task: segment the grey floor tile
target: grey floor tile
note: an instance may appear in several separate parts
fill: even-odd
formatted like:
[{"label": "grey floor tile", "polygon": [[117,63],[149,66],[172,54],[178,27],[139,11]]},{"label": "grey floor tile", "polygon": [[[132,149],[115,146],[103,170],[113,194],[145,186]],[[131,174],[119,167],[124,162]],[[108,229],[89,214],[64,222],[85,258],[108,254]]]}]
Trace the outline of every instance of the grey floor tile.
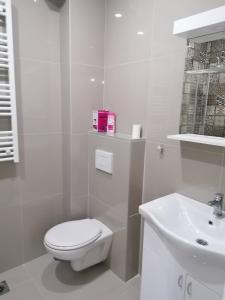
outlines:
[{"label": "grey floor tile", "polygon": [[90,297],[98,297],[101,293],[105,293],[115,289],[125,287],[125,283],[119,279],[116,275],[103,264],[100,264],[83,272],[77,273],[72,270],[69,263],[56,262],[47,255],[41,257],[30,262],[25,265],[25,268],[30,275],[35,281],[40,292],[48,299],[68,299],[68,300],[76,298],[81,299],[90,299]]},{"label": "grey floor tile", "polygon": [[26,282],[21,284],[12,289],[10,292],[2,296],[1,295],[1,300],[41,300],[45,300],[38,291],[36,287],[33,282],[29,281]]},{"label": "grey floor tile", "polygon": [[140,298],[140,293],[138,289],[132,288],[128,288],[124,293],[120,294],[117,298],[117,300],[139,300]]},{"label": "grey floor tile", "polygon": [[135,288],[140,289],[141,283],[141,278],[139,274],[138,276],[136,276],[128,281],[127,284],[129,286],[133,286]]},{"label": "grey floor tile", "polygon": [[19,267],[11,270],[5,273],[0,274],[0,279],[8,281],[12,288],[10,293],[2,297],[1,299],[16,300],[68,300],[116,300],[139,300],[140,281],[140,277],[136,277],[126,283],[119,278],[109,269],[104,264],[100,264],[82,272],[77,273],[72,270],[69,263],[55,262],[49,255],[45,255]]},{"label": "grey floor tile", "polygon": [[140,277],[138,276],[129,281],[121,288],[122,287],[118,287],[115,289],[110,291],[109,293],[101,294],[99,298],[93,299],[96,300],[140,300]]},{"label": "grey floor tile", "polygon": [[18,266],[18,267],[11,269],[8,271],[4,272],[0,274],[0,282],[6,280],[10,288],[12,288],[29,280],[29,276],[25,269],[24,270],[23,266]]},{"label": "grey floor tile", "polygon": [[126,289],[126,283],[125,283],[116,276],[111,270],[108,270],[104,273],[97,277],[91,282],[83,289],[79,291],[78,291],[77,295],[79,300],[97,300],[116,299],[115,297],[111,298],[111,295],[117,295],[125,291]]}]

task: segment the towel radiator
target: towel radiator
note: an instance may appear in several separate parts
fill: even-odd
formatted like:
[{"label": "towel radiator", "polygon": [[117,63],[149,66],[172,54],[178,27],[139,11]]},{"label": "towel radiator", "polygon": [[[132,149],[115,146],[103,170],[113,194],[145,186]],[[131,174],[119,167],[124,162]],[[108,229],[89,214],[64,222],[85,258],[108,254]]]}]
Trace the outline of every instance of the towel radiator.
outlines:
[{"label": "towel radiator", "polygon": [[12,13],[11,0],[0,0],[0,162],[9,161],[15,162],[15,163],[19,162],[18,137],[17,117],[16,102],[15,77],[14,60],[13,34],[12,25]]}]

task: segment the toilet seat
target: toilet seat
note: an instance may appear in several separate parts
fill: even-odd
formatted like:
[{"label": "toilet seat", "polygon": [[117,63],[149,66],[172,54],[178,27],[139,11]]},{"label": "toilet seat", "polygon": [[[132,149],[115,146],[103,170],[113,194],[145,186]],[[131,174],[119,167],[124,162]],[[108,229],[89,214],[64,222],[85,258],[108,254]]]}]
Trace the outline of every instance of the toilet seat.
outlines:
[{"label": "toilet seat", "polygon": [[82,220],[74,221],[67,222],[57,225],[48,231],[45,236],[44,241],[48,247],[58,250],[66,251],[78,249],[90,244],[97,240],[102,234],[102,229],[100,225],[96,220],[92,219],[86,219]]}]

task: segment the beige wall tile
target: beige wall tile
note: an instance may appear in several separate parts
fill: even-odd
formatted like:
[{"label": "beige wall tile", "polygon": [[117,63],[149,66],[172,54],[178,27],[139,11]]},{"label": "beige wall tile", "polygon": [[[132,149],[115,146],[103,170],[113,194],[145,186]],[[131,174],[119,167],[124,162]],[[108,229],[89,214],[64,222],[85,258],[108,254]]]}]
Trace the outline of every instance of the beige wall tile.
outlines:
[{"label": "beige wall tile", "polygon": [[60,24],[59,28],[60,32],[60,59],[62,64],[69,63],[70,57],[70,50],[71,52],[70,45],[70,29],[69,31],[70,25],[70,2],[72,1],[65,1],[65,2],[61,9],[60,10]]},{"label": "beige wall tile", "polygon": [[1,163],[0,174],[0,189],[1,193],[0,210],[0,234],[1,238],[0,261],[1,261],[0,268],[0,272],[7,270],[16,266],[22,264],[22,221],[21,198],[21,193],[19,181],[18,172],[16,166],[10,163]]},{"label": "beige wall tile", "polygon": [[104,0],[91,0],[86,1],[80,0],[74,0],[70,2],[71,16],[71,63],[78,63],[99,66],[103,67],[104,61],[104,44],[105,2]]},{"label": "beige wall tile", "polygon": [[[107,205],[110,206],[122,208],[127,212],[128,208],[128,191],[129,183],[130,143],[126,141],[115,139],[108,137],[103,137],[95,135],[90,134],[89,137],[89,191],[90,195],[100,200]],[[96,169],[95,166],[95,149],[100,149],[106,151],[113,152],[113,174],[111,175]]]},{"label": "beige wall tile", "polygon": [[37,134],[57,133],[61,133],[62,130],[61,125],[61,87],[60,64],[50,63],[24,59],[26,60],[20,60],[16,62],[17,74],[17,100],[20,112],[19,117],[19,129],[21,133],[28,134],[33,133]]},{"label": "beige wall tile", "polygon": [[88,213],[88,196],[80,197],[75,197],[73,196],[71,200],[70,211],[70,215],[69,219],[76,220],[82,219],[90,217],[90,216]]},{"label": "beige wall tile", "polygon": [[92,110],[102,109],[103,84],[104,76],[104,72],[103,68],[99,68],[81,65],[76,64],[72,64],[71,69],[71,100],[72,122],[72,133],[74,134],[79,133],[88,134],[86,133],[92,129]]},{"label": "beige wall tile", "polygon": [[70,208],[69,218],[76,219],[87,217],[88,205],[88,152],[87,134],[92,125],[92,111],[97,109],[102,108],[104,76],[104,40],[105,4],[104,0],[92,0],[84,1],[76,0],[74,1],[68,1],[63,8],[61,15],[61,47],[62,73],[62,93],[64,101],[62,103],[63,132],[66,133],[67,138],[64,139],[66,143],[62,146],[63,152],[67,157],[63,159],[63,172],[65,176],[63,179],[64,200],[68,205],[68,199]]},{"label": "beige wall tile", "polygon": [[139,265],[139,259],[140,239],[140,225],[141,219],[140,215],[136,214],[128,219],[128,227],[127,248],[127,255],[126,259],[127,259],[126,280],[128,280],[133,277],[138,273]]},{"label": "beige wall tile", "polygon": [[[59,222],[64,209],[62,205],[62,196],[56,201],[51,200],[57,195],[62,194],[62,182],[61,101],[60,49],[59,44],[60,39],[59,30],[59,13],[50,9],[44,1],[13,0],[13,22],[16,65],[16,81],[19,128],[20,160],[19,164],[1,164],[0,176],[1,202],[0,216],[2,244],[0,252],[1,268],[0,273],[4,269],[8,269],[24,262],[24,258],[30,259],[43,253],[42,239],[44,232],[51,224]],[[7,235],[3,232],[7,228]]]},{"label": "beige wall tile", "polygon": [[70,46],[70,19],[69,17],[70,1],[66,1],[61,9],[60,14],[60,42],[61,74],[61,108],[62,130],[62,179],[63,207],[63,212],[65,221],[71,218],[71,108],[70,89],[71,85],[70,78],[70,55],[71,51]]},{"label": "beige wall tile", "polygon": [[34,202],[26,203],[23,206],[22,216],[23,220],[23,235],[22,233],[23,241],[23,258],[24,262],[31,260],[37,257],[46,252],[43,242],[44,236],[47,231],[52,227],[62,222],[63,218],[62,214],[62,210],[63,202],[62,195],[55,195],[42,199],[38,199]]},{"label": "beige wall tile", "polygon": [[71,201],[70,199],[71,207],[71,217],[74,218],[78,218],[78,219],[87,217],[88,201],[88,140],[87,135],[71,135],[71,162],[70,160],[71,168]]},{"label": "beige wall tile", "polygon": [[127,237],[127,231],[126,229],[122,229],[122,230],[115,233],[114,232],[112,244],[111,253],[108,259],[108,264],[114,273],[116,273],[121,279],[125,281],[126,279],[126,265],[124,262],[126,261],[127,253],[126,245]]},{"label": "beige wall tile", "polygon": [[25,135],[24,137],[20,136],[20,142],[23,138],[23,149],[21,152],[21,162],[19,163],[19,167],[21,179],[21,186],[22,192],[23,202],[35,202],[36,200],[52,196],[58,194],[62,194],[62,166],[61,139],[61,135],[56,134],[50,135]]},{"label": "beige wall tile", "polygon": [[16,53],[15,51],[16,57],[41,60],[55,62],[59,62],[60,53],[59,42],[59,13],[49,8],[46,1],[40,1],[14,0],[12,1],[13,7],[13,26],[14,30]]},{"label": "beige wall tile", "polygon": [[[221,0],[215,1],[181,1],[176,0],[166,3],[163,0],[155,1],[152,28],[153,32],[152,36],[149,87],[148,109],[147,120],[147,135],[150,142],[147,148],[145,166],[145,178],[144,201],[148,201],[167,194],[177,191],[201,201],[206,202],[211,199],[214,192],[221,190],[219,183],[221,179],[221,164],[222,156],[221,151],[212,147],[200,145],[192,145],[189,143],[182,143],[171,141],[166,138],[168,134],[175,134],[179,132],[180,110],[182,95],[182,86],[186,41],[179,38],[174,37],[172,33],[173,21],[180,18],[222,5]],[[160,144],[165,144],[165,150],[164,157],[160,156],[156,148]]]},{"label": "beige wall tile", "polygon": [[102,222],[107,226],[115,233],[126,227],[127,227],[127,217],[126,206],[127,204],[114,205],[110,206],[98,199],[91,195],[89,197],[89,211],[88,215],[92,218],[95,218]]},{"label": "beige wall tile", "polygon": [[[117,114],[117,131],[124,133],[131,134],[132,124],[140,124],[145,128],[146,120],[146,109],[148,97],[148,72],[149,70],[147,62],[140,62],[105,69],[105,84],[104,103],[104,107],[109,109]],[[144,132],[145,135],[145,129]]]},{"label": "beige wall tile", "polygon": [[23,260],[22,253],[22,221],[21,190],[19,174],[18,170],[17,165],[10,163],[1,163],[0,170],[0,189],[1,193],[0,210],[0,234],[1,238],[0,259],[0,273],[16,266],[22,264]]},{"label": "beige wall tile", "polygon": [[213,194],[219,190],[219,186],[222,169],[221,164],[222,164],[223,154],[222,152],[204,151],[187,147],[176,147],[167,145],[165,146],[164,155],[160,155],[157,149],[157,144],[153,143],[148,143],[146,148],[145,175],[145,182],[144,201],[147,202],[170,193],[179,192],[187,196],[192,197],[197,200],[206,203],[212,198]]},{"label": "beige wall tile", "polygon": [[129,208],[129,216],[131,216],[138,213],[138,209],[142,202],[143,183],[144,169],[145,147],[145,141],[143,140],[144,141],[132,142],[131,145],[130,170],[129,195],[128,210]]},{"label": "beige wall tile", "polygon": [[70,219],[71,215],[71,138],[70,134],[63,134],[62,137],[62,185],[63,203],[64,201],[63,209],[64,219],[66,220]]},{"label": "beige wall tile", "polygon": [[223,153],[192,150],[181,145],[181,159],[182,181],[181,186],[177,189],[183,194],[192,197],[197,200],[206,203],[212,199],[214,194],[215,193],[220,191],[220,185],[222,170]]},{"label": "beige wall tile", "polygon": [[85,197],[88,195],[88,139],[87,134],[85,135],[72,135],[71,138],[71,182],[72,196],[71,194],[72,199],[71,200],[80,198]]},{"label": "beige wall tile", "polygon": [[[112,251],[108,261],[113,271],[123,280],[127,280],[137,273],[138,269],[139,241],[139,227],[135,225],[139,222],[136,219],[138,208],[142,200],[142,183],[144,162],[145,140],[135,141],[106,136],[102,136],[97,134],[89,134],[89,216],[97,219],[101,221],[113,231],[113,240]],[[96,169],[95,166],[95,152],[96,148],[113,153],[113,174],[111,175]],[[135,216],[129,219],[129,215]],[[136,242],[135,249],[133,247]]]},{"label": "beige wall tile", "polygon": [[[151,28],[153,9],[153,0],[126,0],[122,1],[118,0],[106,0],[106,23],[105,46],[105,65],[107,66],[130,62],[148,60],[150,55],[151,37]],[[117,13],[123,14],[123,18],[116,18],[115,15]],[[137,32],[143,32],[143,35],[138,35]]]},{"label": "beige wall tile", "polygon": [[[176,187],[179,186],[181,177],[181,167],[180,162],[178,158],[180,156],[179,152],[179,148],[166,146],[164,155],[162,156],[157,149],[158,144],[148,142],[146,145],[145,168],[144,185],[144,190],[143,201],[146,202],[150,201],[164,195],[172,193],[176,191]],[[171,170],[173,170],[173,176],[171,176]]]},{"label": "beige wall tile", "polygon": [[152,141],[167,143],[167,144],[171,142],[167,139],[167,135],[178,133],[179,129],[181,103],[183,84],[185,54],[185,53],[184,50],[181,54],[177,52],[172,55],[159,58],[155,58],[150,61],[149,82],[148,84],[149,92],[147,110],[147,137]]}]

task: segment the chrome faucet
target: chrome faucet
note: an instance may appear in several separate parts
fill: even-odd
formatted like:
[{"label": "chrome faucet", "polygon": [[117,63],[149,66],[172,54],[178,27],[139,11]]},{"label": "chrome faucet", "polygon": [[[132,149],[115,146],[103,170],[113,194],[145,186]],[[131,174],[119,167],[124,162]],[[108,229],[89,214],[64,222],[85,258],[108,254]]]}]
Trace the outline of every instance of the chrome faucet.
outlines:
[{"label": "chrome faucet", "polygon": [[223,208],[223,201],[224,195],[221,193],[216,193],[213,200],[208,202],[209,205],[213,207],[213,214],[218,217],[221,217],[222,216]]}]

